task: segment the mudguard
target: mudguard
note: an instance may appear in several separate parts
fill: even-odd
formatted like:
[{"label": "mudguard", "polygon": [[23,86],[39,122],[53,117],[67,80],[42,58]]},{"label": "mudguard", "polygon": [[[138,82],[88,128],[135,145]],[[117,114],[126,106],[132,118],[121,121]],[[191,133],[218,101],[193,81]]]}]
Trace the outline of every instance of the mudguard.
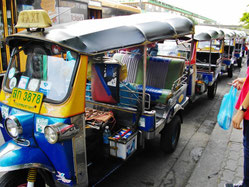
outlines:
[{"label": "mudguard", "polygon": [[34,168],[40,168],[45,169],[53,173],[55,173],[55,171],[52,165],[46,156],[39,148],[33,147],[26,147],[16,144],[12,139],[4,144],[0,147],[0,172],[3,172],[15,170],[29,168],[33,167]]}]

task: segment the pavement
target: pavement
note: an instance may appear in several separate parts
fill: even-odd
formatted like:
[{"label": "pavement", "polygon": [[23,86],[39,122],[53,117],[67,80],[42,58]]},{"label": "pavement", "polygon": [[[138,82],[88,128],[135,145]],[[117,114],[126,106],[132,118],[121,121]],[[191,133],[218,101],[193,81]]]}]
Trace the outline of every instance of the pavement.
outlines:
[{"label": "pavement", "polygon": [[[243,136],[242,130],[235,129],[231,126],[228,130],[223,130],[217,123],[210,137],[208,144],[203,153],[189,179],[186,187],[223,187],[225,183],[231,182],[236,183],[243,179],[243,146],[242,142]],[[238,77],[245,77],[247,67],[245,62],[242,68]]]}]

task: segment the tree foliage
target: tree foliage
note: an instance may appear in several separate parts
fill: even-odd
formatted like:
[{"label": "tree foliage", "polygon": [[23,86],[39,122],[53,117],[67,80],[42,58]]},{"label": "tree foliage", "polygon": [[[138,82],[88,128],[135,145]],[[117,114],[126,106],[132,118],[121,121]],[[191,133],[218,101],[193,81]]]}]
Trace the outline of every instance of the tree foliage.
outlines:
[{"label": "tree foliage", "polygon": [[249,12],[245,12],[244,14],[243,12],[243,15],[240,19],[240,20],[243,24],[244,28],[249,29]]}]

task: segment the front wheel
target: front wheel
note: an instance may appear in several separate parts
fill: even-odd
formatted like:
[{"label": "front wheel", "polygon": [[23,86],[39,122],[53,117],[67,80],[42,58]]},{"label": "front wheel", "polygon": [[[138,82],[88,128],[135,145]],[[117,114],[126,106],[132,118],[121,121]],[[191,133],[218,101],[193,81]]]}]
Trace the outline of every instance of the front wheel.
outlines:
[{"label": "front wheel", "polygon": [[[12,171],[8,172],[1,177],[0,180],[0,186],[3,187],[25,187],[27,186],[27,182],[28,170],[18,170],[16,171]],[[41,176],[37,172],[37,178],[35,183],[35,187],[45,187],[45,184]]]},{"label": "front wheel", "polygon": [[181,127],[181,120],[179,115],[176,115],[169,124],[165,124],[165,126],[163,130],[162,129],[161,134],[160,145],[162,150],[166,153],[170,153],[174,152],[177,146],[180,135]]},{"label": "front wheel", "polygon": [[218,82],[216,81],[218,80],[214,81],[213,85],[209,86],[208,87],[208,93],[207,91],[208,98],[213,99],[214,98],[216,94]]}]

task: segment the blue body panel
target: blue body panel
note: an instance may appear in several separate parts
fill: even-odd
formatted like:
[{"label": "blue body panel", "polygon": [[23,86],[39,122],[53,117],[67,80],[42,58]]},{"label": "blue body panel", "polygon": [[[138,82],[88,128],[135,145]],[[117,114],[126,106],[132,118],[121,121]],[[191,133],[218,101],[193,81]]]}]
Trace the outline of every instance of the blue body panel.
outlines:
[{"label": "blue body panel", "polygon": [[214,78],[212,73],[201,72],[197,72],[197,74],[202,74],[202,81],[204,81],[207,85],[208,83],[213,81],[213,77]]},{"label": "blue body panel", "polygon": [[189,76],[187,90],[187,95],[190,96],[192,95],[192,88],[193,84],[192,86],[192,81],[194,74],[190,75],[192,76]]},{"label": "blue body panel", "polygon": [[11,140],[3,144],[0,148],[0,171],[7,171],[16,169],[20,166],[20,169],[27,167],[28,168],[30,163],[31,164],[36,164],[38,168],[39,167],[45,168],[51,171],[54,171],[53,167],[51,163],[46,156],[39,148],[35,147],[24,147],[17,144],[12,140]]},{"label": "blue body panel", "polygon": [[227,60],[223,60],[222,63],[228,66],[231,65],[231,60],[225,59]]},{"label": "blue body panel", "polygon": [[233,55],[237,58],[240,58],[240,53],[236,53]]},{"label": "blue body panel", "polygon": [[49,159],[53,163],[54,167],[57,172],[63,173],[65,178],[71,180],[75,182],[74,169],[73,157],[72,142],[73,141],[69,140],[53,144],[51,144],[47,141],[43,132],[38,132],[37,123],[37,118],[47,120],[48,124],[54,124],[58,122],[67,123],[65,124],[70,124],[70,119],[68,118],[62,119],[64,118],[55,118],[38,115],[35,116],[36,119],[34,123],[35,123],[35,130],[34,135],[38,145],[45,153]]},{"label": "blue body panel", "polygon": [[[144,125],[139,124],[139,129],[144,131],[148,131],[147,132],[155,130],[155,120],[154,116],[146,116],[142,115],[140,119],[141,120],[139,121],[144,120],[145,124],[144,122]],[[134,113],[133,117],[133,121],[134,123],[136,119],[136,115]]]},{"label": "blue body panel", "polygon": [[[0,102],[1,112],[3,117],[0,123],[4,124],[5,119],[10,115],[16,116],[23,128],[23,132],[20,138],[30,141],[30,146],[23,146],[18,144],[7,134],[5,129],[1,126],[0,128],[2,132],[6,143],[0,147],[0,172],[5,166],[5,171],[9,167],[15,168],[18,166],[26,164],[28,169],[29,164],[35,163],[37,167],[42,166],[53,172],[55,179],[70,186],[74,185],[76,181],[74,169],[72,140],[68,140],[54,144],[50,144],[46,139],[44,133],[44,127],[47,125],[52,125],[58,122],[61,122],[67,124],[71,124],[70,118],[54,118],[31,113],[7,106],[1,103]],[[5,111],[4,113],[2,110],[2,106]],[[10,149],[11,147],[15,147],[15,149]],[[8,153],[4,153],[9,149]],[[60,180],[63,178],[64,180]]]}]

